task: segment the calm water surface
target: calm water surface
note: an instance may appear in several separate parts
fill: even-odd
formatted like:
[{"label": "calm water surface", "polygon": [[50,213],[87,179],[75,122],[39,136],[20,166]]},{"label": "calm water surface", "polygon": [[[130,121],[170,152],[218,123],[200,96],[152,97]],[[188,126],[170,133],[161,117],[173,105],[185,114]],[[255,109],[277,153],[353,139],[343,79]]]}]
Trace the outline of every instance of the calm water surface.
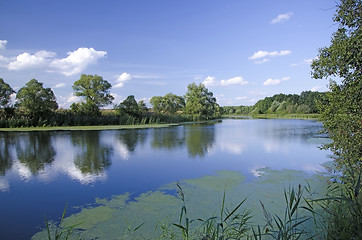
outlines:
[{"label": "calm water surface", "polygon": [[[224,120],[220,123],[197,125],[189,125],[158,129],[95,131],[20,132],[0,132],[0,239],[28,239],[44,225],[44,215],[49,219],[58,219],[67,203],[71,206],[77,206],[93,203],[95,198],[108,198],[113,195],[129,192],[136,194],[156,189],[163,184],[189,178],[195,178],[214,173],[218,170],[231,170],[241,172],[250,181],[257,178],[259,173],[258,169],[266,167],[277,170],[286,169],[300,170],[308,174],[323,170],[321,164],[329,160],[328,153],[317,148],[323,141],[323,137],[317,133],[322,127],[322,123],[306,120]],[[69,206],[67,214],[74,213],[78,210]]]}]

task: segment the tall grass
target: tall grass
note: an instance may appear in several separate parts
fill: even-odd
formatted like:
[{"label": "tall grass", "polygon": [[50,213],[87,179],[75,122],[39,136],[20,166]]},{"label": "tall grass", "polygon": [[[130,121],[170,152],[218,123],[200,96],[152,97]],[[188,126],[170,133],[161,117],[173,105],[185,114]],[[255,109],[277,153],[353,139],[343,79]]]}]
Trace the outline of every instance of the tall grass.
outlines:
[{"label": "tall grass", "polygon": [[[246,199],[244,199],[235,207],[231,211],[226,208],[226,191],[224,191],[223,197],[220,209],[220,216],[213,216],[206,219],[199,218],[190,220],[187,213],[187,209],[185,200],[185,196],[183,192],[182,188],[178,182],[177,184],[180,198],[182,202],[181,212],[178,223],[173,223],[173,226],[177,227],[181,231],[182,239],[186,240],[193,239],[213,240],[236,239],[240,239],[247,236],[247,232],[250,230],[249,221],[251,217],[251,212],[248,210],[241,210],[242,205],[245,203]],[[198,222],[200,224],[194,228],[189,225],[194,222]]]},{"label": "tall grass", "polygon": [[[48,240],[66,240],[70,238],[74,239],[75,235],[74,229],[75,230],[77,226],[81,225],[83,223],[80,223],[68,226],[63,226],[65,214],[66,214],[67,205],[66,205],[61,218],[59,224],[55,224],[51,222],[49,222],[45,215],[45,223],[47,234]],[[85,238],[79,236],[75,239],[83,239]]]}]

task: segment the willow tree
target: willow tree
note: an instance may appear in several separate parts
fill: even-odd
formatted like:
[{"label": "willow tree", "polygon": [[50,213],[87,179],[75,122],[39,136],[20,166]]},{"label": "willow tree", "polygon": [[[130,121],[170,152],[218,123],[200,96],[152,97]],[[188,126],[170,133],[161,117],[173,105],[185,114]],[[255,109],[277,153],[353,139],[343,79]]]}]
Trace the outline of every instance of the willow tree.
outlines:
[{"label": "willow tree", "polygon": [[220,109],[212,92],[207,89],[204,84],[197,85],[194,83],[188,85],[188,90],[185,96],[186,103],[185,108],[185,113],[199,116],[206,119],[211,118],[216,115],[220,113]]}]

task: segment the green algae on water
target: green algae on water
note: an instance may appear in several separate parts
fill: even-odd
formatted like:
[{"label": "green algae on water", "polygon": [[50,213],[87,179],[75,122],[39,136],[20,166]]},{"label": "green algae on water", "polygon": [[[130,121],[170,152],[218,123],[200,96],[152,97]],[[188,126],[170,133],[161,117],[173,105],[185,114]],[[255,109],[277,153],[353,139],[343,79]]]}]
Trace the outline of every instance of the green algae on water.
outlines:
[{"label": "green algae on water", "polygon": [[[257,170],[263,174],[253,181],[245,181],[245,177],[240,172],[232,171],[219,171],[214,175],[209,175],[199,178],[182,180],[179,183],[185,196],[185,202],[189,219],[195,219],[199,218],[206,219],[219,214],[224,192],[226,193],[226,209],[232,209],[245,198],[244,210],[250,210],[253,216],[250,224],[264,226],[263,212],[260,205],[260,200],[264,203],[267,209],[276,214],[282,214],[285,206],[283,191],[288,186],[295,186],[309,184],[317,192],[321,189],[325,189],[325,179],[319,175],[306,175],[303,171],[285,170],[278,171],[265,168]],[[95,199],[98,206],[85,208],[78,213],[67,217],[63,223],[67,224],[83,223],[75,236],[80,235],[86,239],[160,239],[162,231],[158,226],[163,224],[171,228],[173,223],[178,223],[181,209],[183,203],[177,195],[177,183],[173,182],[160,187],[159,190],[147,192],[134,197],[134,200],[130,200],[130,193],[114,196],[109,199]],[[43,231],[33,236],[33,239],[41,239],[45,236]],[[191,228],[196,229],[197,223],[193,222]],[[174,233],[179,233],[179,229],[173,229]],[[139,226],[142,226],[137,231],[132,231]],[[166,218],[168,222],[164,223]]]}]

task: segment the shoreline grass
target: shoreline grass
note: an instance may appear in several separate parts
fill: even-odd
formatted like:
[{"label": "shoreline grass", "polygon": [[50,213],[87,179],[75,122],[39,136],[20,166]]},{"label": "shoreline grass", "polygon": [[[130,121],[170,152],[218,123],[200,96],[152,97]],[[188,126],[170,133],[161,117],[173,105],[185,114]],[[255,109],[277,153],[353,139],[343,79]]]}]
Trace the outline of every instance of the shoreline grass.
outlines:
[{"label": "shoreline grass", "polygon": [[31,127],[9,128],[0,128],[0,132],[21,132],[44,131],[90,131],[95,130],[93,131],[106,130],[115,130],[136,129],[159,128],[164,128],[183,125],[208,123],[217,122],[221,119],[214,119],[216,120],[200,121],[191,122],[169,123],[164,123],[146,124],[124,125],[103,125],[81,126],[59,126],[49,127],[45,126],[39,127]]},{"label": "shoreline grass", "polygon": [[318,120],[319,116],[319,114],[253,114],[251,115],[223,115],[223,118],[244,119],[309,119]]},{"label": "shoreline grass", "polygon": [[169,124],[149,124],[127,125],[111,125],[79,126],[67,126],[45,127],[32,127],[10,128],[0,128],[0,132],[20,132],[24,131],[28,132],[33,131],[80,131],[101,130],[113,130],[132,129],[136,129],[157,128],[162,128],[181,125],[180,124],[182,123],[173,123]]}]

